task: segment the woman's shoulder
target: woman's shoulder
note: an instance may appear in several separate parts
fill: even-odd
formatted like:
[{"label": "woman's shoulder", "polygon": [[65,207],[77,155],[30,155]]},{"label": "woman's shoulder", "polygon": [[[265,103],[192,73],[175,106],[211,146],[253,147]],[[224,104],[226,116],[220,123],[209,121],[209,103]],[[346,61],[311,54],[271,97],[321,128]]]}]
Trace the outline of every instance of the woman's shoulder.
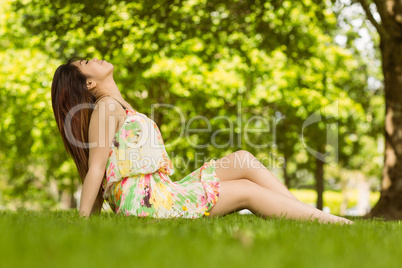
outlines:
[{"label": "woman's shoulder", "polygon": [[[120,105],[118,101],[111,97],[103,97],[102,99],[97,101],[94,105],[91,116],[90,121],[90,128],[94,128],[99,129],[100,122],[104,122],[108,124],[113,121],[115,125],[113,128],[118,129],[122,122],[124,122],[126,116],[126,112],[124,108]],[[110,118],[114,118],[116,120],[111,121]]]}]

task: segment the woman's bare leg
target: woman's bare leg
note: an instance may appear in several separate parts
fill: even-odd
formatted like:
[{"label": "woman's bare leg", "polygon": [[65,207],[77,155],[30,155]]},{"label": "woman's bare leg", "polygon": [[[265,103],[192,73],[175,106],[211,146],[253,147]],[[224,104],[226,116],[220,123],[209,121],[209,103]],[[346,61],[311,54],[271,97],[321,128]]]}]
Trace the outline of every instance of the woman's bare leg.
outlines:
[{"label": "woman's bare leg", "polygon": [[282,182],[278,179],[256,158],[252,154],[247,151],[243,150],[239,150],[224,157],[219,159],[216,161],[215,170],[217,175],[221,181],[233,180],[242,179],[247,179],[263,187],[282,194],[292,198],[299,201],[287,188]]},{"label": "woman's bare leg", "polygon": [[309,220],[313,220],[317,219],[319,223],[345,223],[352,224],[353,222],[346,219],[329,214],[296,200],[290,197],[262,187],[246,179],[221,181],[220,188],[220,194],[217,203],[209,210],[210,217],[221,216],[246,208],[251,210],[255,215],[266,218],[284,217],[288,219]]}]

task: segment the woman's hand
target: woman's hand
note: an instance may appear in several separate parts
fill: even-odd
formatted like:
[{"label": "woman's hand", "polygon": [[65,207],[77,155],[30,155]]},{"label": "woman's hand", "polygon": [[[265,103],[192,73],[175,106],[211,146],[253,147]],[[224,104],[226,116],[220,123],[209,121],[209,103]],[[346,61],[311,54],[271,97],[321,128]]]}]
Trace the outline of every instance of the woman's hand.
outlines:
[{"label": "woman's hand", "polygon": [[86,214],[84,211],[80,211],[79,214],[80,218],[89,218],[90,215]]}]

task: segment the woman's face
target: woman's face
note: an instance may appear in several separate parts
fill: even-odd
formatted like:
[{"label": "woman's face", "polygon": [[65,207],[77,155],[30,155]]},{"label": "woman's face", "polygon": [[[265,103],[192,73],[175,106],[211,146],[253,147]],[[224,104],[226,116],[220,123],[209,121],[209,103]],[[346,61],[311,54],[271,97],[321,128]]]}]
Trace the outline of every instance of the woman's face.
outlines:
[{"label": "woman's face", "polygon": [[98,82],[103,81],[107,77],[113,73],[114,65],[104,60],[99,60],[96,58],[94,58],[90,60],[79,60],[74,62],[75,65],[77,65],[87,78],[90,78]]}]

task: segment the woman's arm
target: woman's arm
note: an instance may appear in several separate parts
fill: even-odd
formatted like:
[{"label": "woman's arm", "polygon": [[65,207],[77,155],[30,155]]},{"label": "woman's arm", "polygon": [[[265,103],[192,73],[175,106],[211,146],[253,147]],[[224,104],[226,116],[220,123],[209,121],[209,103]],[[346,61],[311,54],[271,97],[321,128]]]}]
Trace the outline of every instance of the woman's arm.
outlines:
[{"label": "woman's arm", "polygon": [[[110,149],[114,136],[117,130],[119,119],[125,112],[119,103],[114,99],[110,97],[104,97],[97,105],[91,116],[88,138],[90,146],[89,151],[89,161],[88,163],[89,169],[84,181],[82,189],[80,207],[79,212],[80,216],[88,217],[93,213],[99,210],[101,204],[96,204],[95,202],[100,191],[101,184],[106,170],[106,165],[108,161]],[[97,145],[90,145],[94,143]],[[108,109],[109,106],[112,109]]]},{"label": "woman's arm", "polygon": [[91,215],[94,214],[99,214],[101,211],[104,201],[103,197],[103,193],[101,189],[101,187],[98,193],[98,196],[96,197],[94,205],[92,210]]},{"label": "woman's arm", "polygon": [[103,177],[105,171],[93,168],[90,168],[84,181],[81,194],[80,208],[79,211],[80,216],[88,217],[97,210],[94,209],[95,201],[98,195],[100,186],[102,181]]}]

